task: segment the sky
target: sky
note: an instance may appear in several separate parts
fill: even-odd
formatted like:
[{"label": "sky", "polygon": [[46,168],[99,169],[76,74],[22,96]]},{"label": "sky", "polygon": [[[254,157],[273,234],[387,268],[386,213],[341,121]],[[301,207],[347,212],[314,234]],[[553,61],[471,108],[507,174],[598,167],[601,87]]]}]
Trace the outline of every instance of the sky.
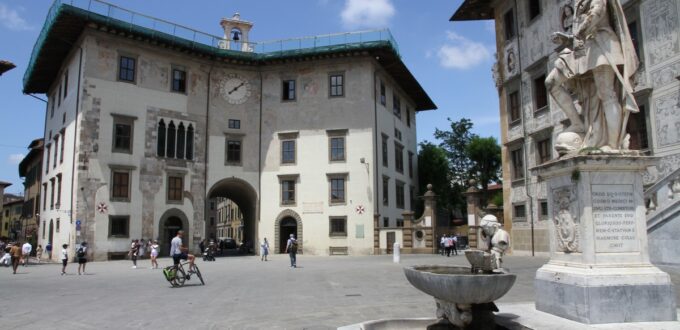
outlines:
[{"label": "sky", "polygon": [[[108,2],[120,7],[215,35],[223,35],[219,20],[239,12],[242,19],[255,23],[250,35],[251,42],[264,41],[370,29],[389,28],[398,44],[402,60],[438,107],[438,110],[420,112],[417,116],[418,141],[434,141],[434,128],[449,129],[447,118],[457,121],[462,118],[470,118],[474,124],[473,130],[477,135],[499,137],[500,133],[497,93],[490,72],[494,61],[495,45],[492,21],[450,22],[449,19],[463,1],[458,0],[193,0],[109,0]],[[28,152],[27,147],[32,140],[42,137],[46,103],[22,93],[22,81],[31,52],[53,0],[0,0],[0,59],[13,62],[17,67],[0,76],[0,181],[13,183],[5,192],[18,194],[23,191],[22,179],[18,176],[18,164]],[[38,98],[46,99],[45,94],[38,94]]]}]

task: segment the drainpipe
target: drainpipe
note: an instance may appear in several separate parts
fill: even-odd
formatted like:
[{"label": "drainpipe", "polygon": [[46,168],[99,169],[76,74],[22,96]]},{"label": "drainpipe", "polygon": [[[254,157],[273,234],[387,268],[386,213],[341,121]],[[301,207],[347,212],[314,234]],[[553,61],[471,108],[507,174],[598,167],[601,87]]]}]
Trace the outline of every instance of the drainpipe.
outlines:
[{"label": "drainpipe", "polygon": [[[258,157],[258,190],[256,198],[255,215],[258,221],[255,224],[255,234],[258,244],[259,242],[259,237],[260,207],[261,207],[260,198],[262,189],[261,185],[262,179],[262,143],[263,103],[263,99],[264,95],[263,90],[263,79],[262,70],[260,67],[259,73],[260,87],[259,112],[259,116]],[[296,233],[296,237],[299,238],[301,237],[300,233]]]},{"label": "drainpipe", "polygon": [[206,228],[207,224],[206,216],[208,212],[207,201],[208,203],[208,189],[207,184],[209,153],[209,122],[210,104],[211,82],[211,77],[214,66],[215,65],[211,64],[208,74],[207,86],[206,101],[206,115],[205,122],[206,120],[205,130],[205,137],[204,178],[204,221],[205,225],[204,230],[204,237],[206,236],[207,232]]},{"label": "drainpipe", "polygon": [[[380,214],[380,207],[378,191],[379,191],[378,184],[378,175],[377,177],[378,169],[378,125],[377,104],[377,100],[378,96],[376,91],[377,75],[377,70],[374,70],[373,79],[374,108],[374,159],[374,170],[373,174],[374,178],[374,206],[375,212],[373,216],[375,217],[375,214]],[[380,219],[378,219],[378,224],[380,223]]]}]

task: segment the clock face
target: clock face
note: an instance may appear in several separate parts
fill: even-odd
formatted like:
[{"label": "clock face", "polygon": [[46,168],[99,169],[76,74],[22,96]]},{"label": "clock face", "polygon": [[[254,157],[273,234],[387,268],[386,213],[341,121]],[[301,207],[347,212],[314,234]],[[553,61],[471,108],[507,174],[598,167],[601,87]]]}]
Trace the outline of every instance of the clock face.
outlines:
[{"label": "clock face", "polygon": [[231,104],[241,104],[245,102],[251,94],[251,87],[249,82],[245,79],[237,74],[230,74],[221,81],[220,86],[220,91],[224,99],[226,100]]}]

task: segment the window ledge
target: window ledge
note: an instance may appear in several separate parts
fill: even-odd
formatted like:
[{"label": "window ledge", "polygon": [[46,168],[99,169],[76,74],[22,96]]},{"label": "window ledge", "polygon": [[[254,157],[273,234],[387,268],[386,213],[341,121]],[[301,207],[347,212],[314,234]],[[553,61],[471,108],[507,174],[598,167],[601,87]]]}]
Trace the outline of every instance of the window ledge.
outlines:
[{"label": "window ledge", "polygon": [[334,234],[336,233],[330,233],[329,236],[331,239],[336,238],[347,238],[347,233],[340,233]]},{"label": "window ledge", "polygon": [[347,205],[346,201],[331,201],[329,204],[329,206],[338,206]]},{"label": "window ledge", "polygon": [[549,106],[547,105],[538,109],[533,112],[534,117],[537,117],[544,114],[548,112],[549,108]]}]

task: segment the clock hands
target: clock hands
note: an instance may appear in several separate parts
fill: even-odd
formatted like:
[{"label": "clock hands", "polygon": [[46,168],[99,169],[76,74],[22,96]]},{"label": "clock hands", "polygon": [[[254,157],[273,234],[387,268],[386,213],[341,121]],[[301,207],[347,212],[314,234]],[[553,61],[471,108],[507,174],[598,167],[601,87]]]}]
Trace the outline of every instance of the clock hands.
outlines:
[{"label": "clock hands", "polygon": [[230,91],[227,93],[230,95],[234,92],[238,90],[241,87],[245,85],[245,82],[242,82],[242,83],[235,87]]}]

